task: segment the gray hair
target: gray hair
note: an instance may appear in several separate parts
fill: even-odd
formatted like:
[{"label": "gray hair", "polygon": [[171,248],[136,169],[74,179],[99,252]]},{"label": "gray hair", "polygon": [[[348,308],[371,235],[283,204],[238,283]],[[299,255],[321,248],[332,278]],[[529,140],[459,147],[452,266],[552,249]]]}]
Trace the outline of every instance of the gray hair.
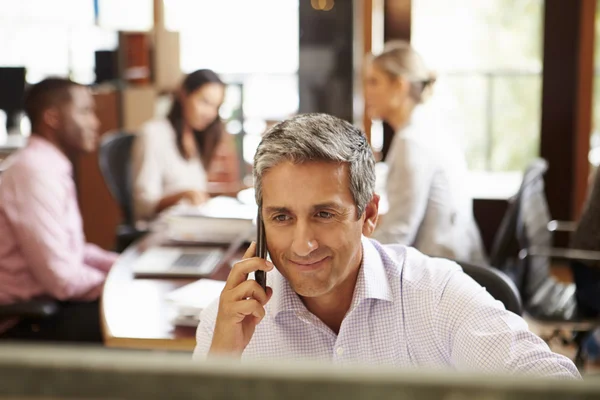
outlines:
[{"label": "gray hair", "polygon": [[375,183],[375,161],[371,148],[362,131],[344,120],[326,114],[310,113],[299,115],[279,123],[271,128],[264,136],[255,154],[253,171],[257,204],[262,206],[262,179],[265,173],[270,169],[285,161],[290,161],[296,164],[314,161],[349,163],[350,189],[360,218],[374,193]]}]

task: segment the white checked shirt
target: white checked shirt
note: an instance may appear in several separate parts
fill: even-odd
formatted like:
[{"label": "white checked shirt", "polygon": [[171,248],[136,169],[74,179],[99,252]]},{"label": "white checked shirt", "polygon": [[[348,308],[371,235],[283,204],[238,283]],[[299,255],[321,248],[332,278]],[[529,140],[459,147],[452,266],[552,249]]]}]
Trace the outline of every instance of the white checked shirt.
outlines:
[{"label": "white checked shirt", "polygon": [[[427,257],[414,249],[400,245],[381,246],[378,242],[363,238],[363,262],[359,273],[352,303],[337,335],[306,309],[302,302],[281,275],[275,271],[269,273],[269,284],[273,289],[273,296],[266,307],[267,314],[257,327],[254,335],[243,354],[243,358],[277,358],[322,360],[340,364],[360,363],[407,367],[450,368],[483,372],[499,372],[571,378],[580,377],[575,365],[566,357],[553,353],[543,341],[529,331],[526,322],[518,316],[508,311],[483,288],[465,274],[457,264],[447,260]],[[215,302],[202,313],[197,335],[196,359],[202,359],[209,351],[219,302]]]}]

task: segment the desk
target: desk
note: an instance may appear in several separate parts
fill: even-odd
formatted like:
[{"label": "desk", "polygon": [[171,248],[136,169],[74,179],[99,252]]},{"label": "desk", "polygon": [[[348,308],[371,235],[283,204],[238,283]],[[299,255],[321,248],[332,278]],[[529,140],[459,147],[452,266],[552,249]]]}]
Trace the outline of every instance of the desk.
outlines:
[{"label": "desk", "polygon": [[[118,348],[193,351],[195,344],[195,328],[173,326],[171,321],[177,312],[165,299],[167,293],[194,281],[193,279],[161,279],[135,278],[131,268],[133,261],[142,254],[145,249],[166,242],[163,234],[153,233],[128,249],[120,256],[108,275],[103,292],[101,304],[101,320],[105,347]],[[242,256],[237,250],[243,241],[231,244],[229,254],[211,278],[225,280],[228,276],[233,256]]]}]

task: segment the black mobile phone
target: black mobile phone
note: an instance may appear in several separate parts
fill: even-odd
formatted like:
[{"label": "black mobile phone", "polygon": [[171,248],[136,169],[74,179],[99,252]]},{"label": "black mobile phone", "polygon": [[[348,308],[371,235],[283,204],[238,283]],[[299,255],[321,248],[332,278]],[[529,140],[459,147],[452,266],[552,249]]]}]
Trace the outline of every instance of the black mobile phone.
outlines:
[{"label": "black mobile phone", "polygon": [[[267,259],[267,251],[266,240],[263,221],[260,207],[259,207],[257,219],[257,234],[256,253],[256,257]],[[266,292],[266,272],[261,270],[255,271],[255,279]]]}]

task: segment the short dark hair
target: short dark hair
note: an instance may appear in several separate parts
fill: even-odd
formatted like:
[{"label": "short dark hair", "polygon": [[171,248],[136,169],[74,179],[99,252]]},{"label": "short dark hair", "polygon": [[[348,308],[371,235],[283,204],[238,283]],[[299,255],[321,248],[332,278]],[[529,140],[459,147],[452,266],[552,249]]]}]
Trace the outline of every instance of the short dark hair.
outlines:
[{"label": "short dark hair", "polygon": [[81,86],[81,85],[68,79],[51,77],[53,78],[47,78],[30,87],[25,95],[24,106],[25,111],[31,123],[32,127],[41,122],[41,117],[44,111],[51,107],[60,105],[71,101],[71,95],[69,91],[72,87]]}]

